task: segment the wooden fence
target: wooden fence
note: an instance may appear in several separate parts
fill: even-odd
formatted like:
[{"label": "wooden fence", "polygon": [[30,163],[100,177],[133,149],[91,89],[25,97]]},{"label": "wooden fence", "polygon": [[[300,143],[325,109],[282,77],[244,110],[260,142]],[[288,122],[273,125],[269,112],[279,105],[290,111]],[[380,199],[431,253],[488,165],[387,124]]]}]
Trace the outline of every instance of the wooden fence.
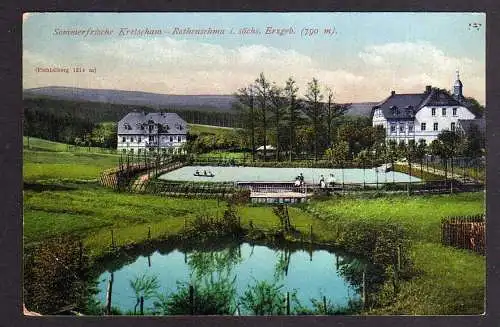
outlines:
[{"label": "wooden fence", "polygon": [[443,219],[442,224],[442,244],[458,248],[471,250],[481,254],[485,254],[485,217],[481,213],[481,215],[453,217]]}]

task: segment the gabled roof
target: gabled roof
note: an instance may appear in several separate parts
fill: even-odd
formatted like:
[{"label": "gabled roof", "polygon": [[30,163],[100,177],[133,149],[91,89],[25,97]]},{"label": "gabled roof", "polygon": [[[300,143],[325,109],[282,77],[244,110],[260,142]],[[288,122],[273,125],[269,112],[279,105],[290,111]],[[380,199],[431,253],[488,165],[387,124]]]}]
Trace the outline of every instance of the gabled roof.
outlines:
[{"label": "gabled roof", "polygon": [[421,103],[423,103],[429,95],[425,93],[420,94],[393,94],[383,101],[375,106],[374,105],[374,109],[381,109],[385,118],[387,119],[400,120],[404,120],[413,119],[415,114],[420,107]]},{"label": "gabled roof", "polygon": [[373,116],[373,110],[378,109],[382,109],[383,114],[386,119],[397,120],[404,120],[413,119],[414,115],[422,108],[426,106],[463,106],[467,107],[465,103],[456,100],[453,96],[442,90],[436,89],[431,89],[430,91],[416,94],[393,94],[375,106],[373,107],[372,114]]},{"label": "gabled roof", "polygon": [[[147,134],[146,128],[149,123],[165,125],[169,127],[160,134],[187,134],[187,124],[178,114],[174,113],[155,112],[153,113],[130,112],[118,122],[118,134]],[[144,125],[144,129],[140,128]]]},{"label": "gabled roof", "polygon": [[462,106],[462,104],[454,98],[454,97],[443,91],[433,89],[430,94],[428,98],[421,104],[421,107],[426,106]]}]

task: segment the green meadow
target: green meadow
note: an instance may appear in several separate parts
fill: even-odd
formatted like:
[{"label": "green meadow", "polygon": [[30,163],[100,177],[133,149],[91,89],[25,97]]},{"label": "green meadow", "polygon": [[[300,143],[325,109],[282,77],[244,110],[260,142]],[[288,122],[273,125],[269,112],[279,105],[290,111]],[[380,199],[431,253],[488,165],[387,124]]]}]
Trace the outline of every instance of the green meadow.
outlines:
[{"label": "green meadow", "polygon": [[[65,144],[30,138],[30,148],[24,150],[23,174],[26,185],[24,192],[24,244],[28,247],[61,234],[72,234],[82,238],[92,257],[96,258],[110,250],[112,229],[116,245],[121,246],[138,244],[146,240],[149,228],[153,239],[162,239],[179,233],[185,224],[200,215],[222,216],[226,204],[222,201],[202,199],[170,198],[139,194],[118,193],[98,185],[97,179],[102,170],[116,166],[119,157],[114,154],[97,153],[83,149],[70,152]],[[327,200],[314,200],[305,206],[289,207],[291,222],[300,231],[306,234],[312,225],[313,234],[318,241],[336,240],[336,224],[361,220],[379,223],[397,223],[405,228],[411,241],[411,257],[419,274],[413,279],[403,282],[396,299],[388,302],[386,306],[366,313],[371,314],[406,314],[429,315],[454,314],[479,314],[483,312],[485,284],[485,257],[463,250],[442,246],[440,242],[441,218],[458,215],[470,215],[484,212],[484,192],[447,195],[417,196],[398,195],[364,199],[353,197],[338,197]],[[255,228],[263,230],[276,230],[280,225],[270,206],[239,205],[237,209],[243,226],[248,227],[251,223]]]}]

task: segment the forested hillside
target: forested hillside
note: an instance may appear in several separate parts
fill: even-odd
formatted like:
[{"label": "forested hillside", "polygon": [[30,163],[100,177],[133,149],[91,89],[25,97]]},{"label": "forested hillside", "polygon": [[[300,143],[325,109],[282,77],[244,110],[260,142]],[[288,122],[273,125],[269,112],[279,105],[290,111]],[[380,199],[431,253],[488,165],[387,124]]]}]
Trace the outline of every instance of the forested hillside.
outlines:
[{"label": "forested hillside", "polygon": [[166,107],[157,109],[152,107],[137,105],[130,105],[83,101],[62,100],[45,97],[29,97],[24,99],[24,107],[25,113],[32,113],[36,112],[70,119],[80,119],[93,123],[110,122],[116,122],[132,111],[139,111],[150,112],[161,111],[178,113],[183,119],[190,123],[229,127],[240,127],[237,112],[234,110],[230,112],[211,111],[211,107],[200,107],[191,109],[185,108]]}]

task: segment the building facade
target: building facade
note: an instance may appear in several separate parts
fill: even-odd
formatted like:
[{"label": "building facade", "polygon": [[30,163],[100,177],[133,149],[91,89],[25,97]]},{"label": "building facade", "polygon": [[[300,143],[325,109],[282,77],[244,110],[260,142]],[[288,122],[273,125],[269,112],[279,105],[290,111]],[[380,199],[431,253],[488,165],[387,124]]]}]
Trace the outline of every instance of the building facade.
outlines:
[{"label": "building facade", "polygon": [[435,140],[440,133],[445,130],[456,131],[459,127],[463,125],[462,121],[475,121],[479,117],[469,109],[469,105],[465,100],[463,93],[463,86],[457,71],[457,78],[454,85],[452,95],[445,91],[427,86],[423,93],[413,94],[397,94],[393,90],[390,96],[372,108],[372,126],[378,126],[379,125],[384,127],[386,131],[386,140],[393,140],[399,143],[403,142],[408,143],[410,139],[418,143],[420,140],[424,140],[428,144]]},{"label": "building facade", "polygon": [[186,143],[188,128],[187,123],[179,116],[175,113],[157,113],[131,112],[118,122],[118,135],[117,149],[120,151],[140,154],[146,151],[154,151],[168,153],[179,153],[183,151],[182,146]]}]

